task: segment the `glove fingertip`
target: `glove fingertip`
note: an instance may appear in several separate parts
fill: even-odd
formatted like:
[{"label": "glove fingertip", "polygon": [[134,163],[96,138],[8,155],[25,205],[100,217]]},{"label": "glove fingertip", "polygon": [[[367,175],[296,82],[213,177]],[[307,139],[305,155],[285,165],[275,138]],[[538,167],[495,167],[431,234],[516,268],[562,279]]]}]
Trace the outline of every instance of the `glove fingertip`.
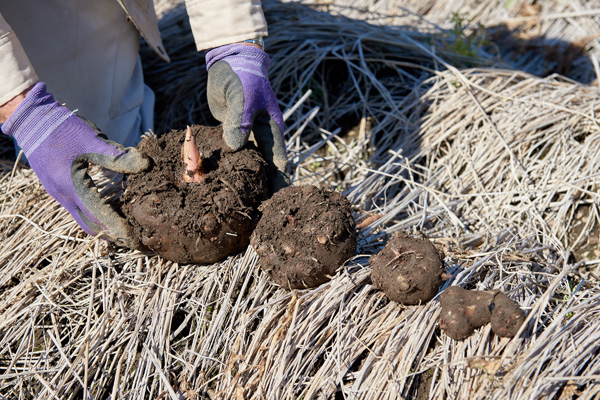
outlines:
[{"label": "glove fingertip", "polygon": [[279,169],[276,173],[272,183],[273,187],[273,192],[276,192],[283,188],[284,188],[290,185],[290,178],[288,174],[280,170]]},{"label": "glove fingertip", "polygon": [[236,151],[243,147],[247,143],[248,139],[248,135],[244,134],[241,129],[236,127],[230,128],[224,127],[224,132],[223,136],[225,143],[232,151]]},{"label": "glove fingertip", "polygon": [[126,153],[122,156],[124,159],[123,166],[124,170],[123,173],[139,173],[144,171],[149,168],[151,163],[149,158],[143,154],[139,152],[136,148],[131,147],[125,149]]},{"label": "glove fingertip", "polygon": [[285,130],[285,124],[283,119],[283,115],[278,107],[274,107],[276,108],[271,108],[269,111],[269,115],[271,118],[277,125],[280,130],[280,133],[283,134]]}]

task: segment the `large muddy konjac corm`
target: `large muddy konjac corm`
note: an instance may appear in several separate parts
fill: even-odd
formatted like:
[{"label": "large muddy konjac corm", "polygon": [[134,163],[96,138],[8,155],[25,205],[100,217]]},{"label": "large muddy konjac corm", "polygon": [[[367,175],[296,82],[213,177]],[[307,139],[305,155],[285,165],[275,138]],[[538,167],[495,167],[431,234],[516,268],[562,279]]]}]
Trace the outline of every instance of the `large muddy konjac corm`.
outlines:
[{"label": "large muddy konjac corm", "polygon": [[[260,216],[258,209],[259,204],[269,197],[268,167],[256,148],[250,144],[237,152],[230,152],[222,139],[222,127],[193,126],[192,131],[199,153],[199,168],[190,167],[190,156],[183,157],[182,149],[186,131],[173,131],[158,138],[146,138],[136,147],[152,160],[151,168],[143,173],[130,175],[128,179],[122,209],[143,244],[166,259],[182,263],[214,263],[246,248],[251,234]],[[191,145],[189,137],[186,146]]]}]

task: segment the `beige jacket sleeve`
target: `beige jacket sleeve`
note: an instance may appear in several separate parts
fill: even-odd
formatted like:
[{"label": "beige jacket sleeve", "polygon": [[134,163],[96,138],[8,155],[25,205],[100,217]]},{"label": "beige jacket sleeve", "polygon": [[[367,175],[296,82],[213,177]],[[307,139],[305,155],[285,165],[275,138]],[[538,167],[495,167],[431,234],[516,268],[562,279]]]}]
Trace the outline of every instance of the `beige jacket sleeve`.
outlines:
[{"label": "beige jacket sleeve", "polygon": [[186,0],[186,6],[196,46],[199,51],[254,38],[268,36],[267,26],[260,0]]},{"label": "beige jacket sleeve", "polygon": [[36,83],[39,79],[24,50],[20,42],[8,24],[0,13],[0,105],[4,104],[26,89]]}]

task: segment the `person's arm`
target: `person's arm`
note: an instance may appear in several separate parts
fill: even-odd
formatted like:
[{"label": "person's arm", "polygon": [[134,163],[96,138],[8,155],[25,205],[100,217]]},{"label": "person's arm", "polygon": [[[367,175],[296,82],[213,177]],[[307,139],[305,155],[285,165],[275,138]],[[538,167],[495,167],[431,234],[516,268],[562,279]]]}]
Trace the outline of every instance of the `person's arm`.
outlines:
[{"label": "person's arm", "polygon": [[7,102],[1,105],[0,106],[0,124],[4,124],[10,116],[17,108],[26,97],[31,89],[31,86]]},{"label": "person's arm", "polygon": [[55,100],[46,90],[46,85],[39,80],[15,33],[0,15],[0,120],[2,132],[13,138],[22,149],[30,165],[47,192],[69,211],[78,224],[90,235],[100,234],[105,238],[127,247],[138,247],[138,240],[133,236],[131,227],[124,218],[102,199],[87,172],[87,167],[92,163],[124,174],[141,172],[148,167],[149,161],[134,149],[126,149],[118,144],[107,140],[89,123]]},{"label": "person's arm", "polygon": [[2,132],[13,138],[21,148],[30,165],[47,192],[63,206],[67,209],[84,231],[93,236],[100,234],[104,238],[128,247],[138,247],[139,241],[133,235],[131,225],[101,197],[87,172],[90,163],[122,173],[140,173],[149,166],[149,161],[133,148],[126,149],[116,143],[109,141],[92,125],[55,100],[51,94],[47,92],[45,83],[39,81],[29,90],[15,97],[1,107],[7,117],[1,127]]},{"label": "person's arm", "polygon": [[198,52],[224,45],[240,42],[245,40],[268,36],[267,24],[262,9],[261,2],[256,0],[186,0],[186,8]]},{"label": "person's arm", "polygon": [[0,123],[4,123],[12,111],[23,99],[29,90],[39,79],[17,36],[9,25],[0,14]]},{"label": "person's arm", "polygon": [[267,27],[260,3],[254,0],[218,0],[208,1],[186,0],[194,37],[198,50],[213,48],[205,54],[208,73],[207,92],[208,101],[211,112],[216,119],[223,123],[224,141],[234,152],[245,145],[252,130],[259,149],[274,173],[273,188],[277,190],[289,184],[287,155],[284,137],[284,122],[277,100],[269,81],[267,70],[270,63],[269,57],[261,45],[243,41],[262,38],[267,35]]}]

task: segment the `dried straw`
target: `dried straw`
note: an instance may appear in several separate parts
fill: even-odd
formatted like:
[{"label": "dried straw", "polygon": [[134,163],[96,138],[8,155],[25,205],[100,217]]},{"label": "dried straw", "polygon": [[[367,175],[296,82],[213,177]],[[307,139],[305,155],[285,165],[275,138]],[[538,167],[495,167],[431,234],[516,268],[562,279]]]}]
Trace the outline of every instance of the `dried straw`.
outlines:
[{"label": "dried straw", "polygon": [[[253,248],[216,265],[177,265],[150,254],[113,248],[82,233],[65,210],[47,195],[29,168],[11,161],[0,161],[0,398],[70,399],[74,398],[349,399],[442,398],[595,398],[599,396],[600,262],[587,241],[598,240],[598,202],[600,134],[596,88],[554,75],[541,78],[516,69],[519,65],[477,49],[477,55],[452,53],[453,34],[445,30],[450,10],[466,10],[473,22],[520,20],[516,6],[504,7],[505,2],[457,2],[409,1],[400,8],[395,1],[338,1],[305,4],[264,1],[272,35],[267,43],[272,59],[272,80],[287,118],[287,138],[296,184],[310,183],[340,189],[355,203],[358,222],[376,215],[360,230],[358,255],[341,267],[333,280],[315,289],[290,292],[273,285],[261,271]],[[446,254],[445,265],[452,278],[444,284],[479,289],[502,289],[526,311],[528,319],[515,339],[499,339],[485,326],[465,341],[455,342],[438,330],[439,296],[424,305],[405,307],[388,301],[370,282],[369,255],[379,250],[392,233],[401,229],[427,234]],[[146,75],[155,86],[159,100],[157,132],[209,120],[202,92],[202,56],[188,56],[194,48],[182,9],[165,0],[157,3],[166,44],[174,61],[170,66],[147,60]],[[598,32],[599,13],[581,0],[543,10],[539,18],[542,32],[559,32],[561,40],[576,40],[571,32]]]}]

